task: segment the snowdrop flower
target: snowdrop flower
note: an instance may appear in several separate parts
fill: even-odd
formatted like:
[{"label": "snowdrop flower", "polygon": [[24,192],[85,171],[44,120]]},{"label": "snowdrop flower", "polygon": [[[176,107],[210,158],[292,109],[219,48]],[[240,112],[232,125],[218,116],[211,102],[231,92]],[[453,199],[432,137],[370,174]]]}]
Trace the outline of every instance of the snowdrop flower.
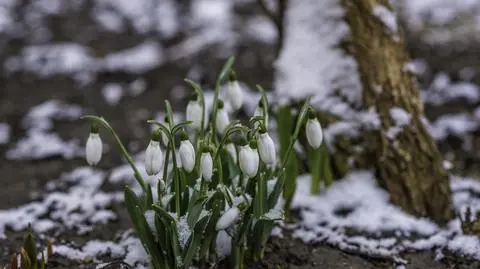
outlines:
[{"label": "snowdrop flower", "polygon": [[219,100],[218,105],[217,115],[216,120],[216,126],[217,132],[221,135],[223,135],[226,129],[229,124],[229,119],[228,114],[225,108],[224,109],[224,104],[222,100]]},{"label": "snowdrop flower", "polygon": [[244,145],[240,146],[239,157],[239,165],[242,172],[250,178],[251,178],[255,177],[258,171],[259,163],[259,156],[256,147],[256,143],[252,141],[252,143],[248,144],[247,145],[245,140]]},{"label": "snowdrop flower", "polygon": [[195,152],[194,148],[192,144],[188,139],[188,137],[184,130],[181,134],[181,139],[179,151],[181,162],[184,169],[188,172],[192,172],[195,166]]},{"label": "snowdrop flower", "polygon": [[203,110],[200,102],[197,95],[194,95],[187,105],[186,110],[186,120],[192,122],[191,126],[196,129],[201,129],[202,117],[202,112]]},{"label": "snowdrop flower", "polygon": [[90,133],[86,143],[86,160],[88,164],[92,166],[98,164],[101,159],[102,155],[103,144],[98,132],[98,125],[94,124],[92,124]]},{"label": "snowdrop flower", "polygon": [[232,142],[228,142],[225,146],[225,148],[228,153],[231,157],[234,163],[236,164],[237,162],[237,151],[235,146]]},{"label": "snowdrop flower", "polygon": [[237,207],[233,207],[229,209],[228,209],[219,219],[216,224],[216,229],[217,231],[222,230],[224,230],[231,226],[237,219],[239,217],[240,213],[239,209]]},{"label": "snowdrop flower", "polygon": [[201,154],[200,165],[201,174],[204,180],[210,181],[213,175],[213,160],[208,148],[205,148]]},{"label": "snowdrop flower", "polygon": [[275,145],[272,139],[266,130],[261,130],[258,137],[257,143],[258,147],[258,151],[261,159],[265,164],[274,166],[276,162],[276,154]]},{"label": "snowdrop flower", "polygon": [[306,134],[308,142],[312,148],[317,149],[319,148],[321,144],[323,139],[323,135],[321,126],[317,118],[314,113],[311,111],[309,113],[309,119],[307,120],[306,127]]},{"label": "snowdrop flower", "polygon": [[145,167],[146,171],[149,176],[155,175],[159,173],[162,167],[163,163],[163,154],[161,149],[160,146],[159,140],[161,135],[160,136],[161,131],[159,130],[153,134],[145,153]]},{"label": "snowdrop flower", "polygon": [[238,82],[234,71],[231,71],[228,85],[227,90],[227,97],[230,104],[233,110],[235,111],[241,108],[243,104],[243,93]]},{"label": "snowdrop flower", "polygon": [[[254,117],[264,117],[264,110],[263,105],[264,107],[262,100],[260,100],[254,112],[253,118]],[[268,128],[268,112],[265,117],[265,123],[264,121],[265,128]],[[258,127],[258,123],[256,123],[255,126],[256,129]]]}]

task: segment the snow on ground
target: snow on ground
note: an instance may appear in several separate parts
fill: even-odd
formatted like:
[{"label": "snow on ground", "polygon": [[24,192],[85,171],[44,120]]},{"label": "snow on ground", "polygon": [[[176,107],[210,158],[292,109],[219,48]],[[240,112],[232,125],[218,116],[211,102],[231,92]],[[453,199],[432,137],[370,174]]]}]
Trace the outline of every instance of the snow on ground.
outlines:
[{"label": "snow on ground", "polygon": [[[376,184],[371,172],[363,171],[354,171],[349,174],[341,181],[335,183],[320,195],[314,196],[310,194],[310,180],[308,176],[299,177],[296,193],[291,207],[299,211],[301,222],[287,226],[293,233],[294,237],[299,238],[307,243],[327,243],[343,250],[365,254],[374,257],[388,258],[400,263],[406,263],[401,257],[403,252],[408,251],[436,249],[440,251],[447,250],[479,258],[480,242],[476,236],[462,235],[459,218],[454,219],[444,228],[439,227],[428,219],[416,218],[407,214],[400,209],[390,204],[388,194]],[[469,205],[474,213],[480,210],[480,184],[479,180],[461,178],[453,176],[451,182],[455,212],[464,212]]]},{"label": "snow on ground", "polygon": [[79,141],[75,140],[65,141],[57,134],[51,131],[54,124],[54,120],[77,120],[82,114],[83,110],[78,106],[64,103],[58,100],[50,100],[36,106],[32,107],[22,121],[22,126],[26,131],[26,136],[18,140],[15,145],[6,152],[6,158],[14,160],[28,160],[41,159],[54,156],[62,156],[68,159],[83,155],[82,149],[79,145]]}]

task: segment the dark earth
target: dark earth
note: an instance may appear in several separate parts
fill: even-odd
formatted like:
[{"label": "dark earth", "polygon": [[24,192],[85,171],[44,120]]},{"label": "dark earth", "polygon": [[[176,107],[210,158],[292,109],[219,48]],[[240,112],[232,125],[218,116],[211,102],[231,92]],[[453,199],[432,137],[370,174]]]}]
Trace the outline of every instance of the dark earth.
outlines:
[{"label": "dark earth", "polygon": [[[0,122],[7,122],[11,127],[11,142],[0,146],[0,209],[6,209],[21,205],[38,198],[49,180],[57,178],[63,173],[85,164],[83,159],[66,160],[60,157],[31,161],[13,161],[5,159],[5,151],[26,134],[20,122],[31,107],[54,98],[86,108],[88,113],[100,115],[108,119],[124,142],[138,141],[140,151],[145,147],[149,139],[149,129],[145,121],[154,117],[155,113],[163,109],[164,101],[175,86],[180,85],[191,67],[197,65],[202,67],[204,84],[211,85],[224,60],[215,56],[216,47],[211,47],[189,58],[167,63],[137,76],[121,72],[109,72],[99,73],[96,81],[82,88],[78,87],[71,77],[58,75],[42,78],[24,71],[11,74],[0,71]],[[285,239],[273,238],[268,245],[265,257],[261,262],[248,264],[246,268],[293,268],[368,269],[394,268],[393,261],[374,259],[353,253],[347,253],[325,245],[308,245],[290,237],[286,232]],[[65,14],[52,16],[49,22],[53,35],[51,42],[73,41],[90,47],[95,51],[117,51],[138,43],[151,36],[133,33],[116,33],[101,31],[88,15],[89,9],[77,14]],[[241,38],[234,51],[238,58],[235,68],[241,79],[250,85],[260,84],[270,89],[273,75],[274,46]],[[424,58],[433,68],[432,73],[443,69],[454,77],[462,67],[480,67],[477,44],[452,51],[448,54],[440,52],[451,48],[429,46],[417,43],[414,36],[409,36],[411,54],[416,58]],[[91,239],[112,240],[121,232],[132,228],[123,205],[119,204],[113,207],[118,216],[118,221],[98,227],[86,236],[79,236],[72,232],[45,235],[57,242],[74,242],[79,245]],[[405,253],[409,269],[455,269],[480,268],[479,262],[447,253],[442,262],[435,261],[433,252]],[[117,106],[108,106],[101,95],[101,88],[107,82],[128,83],[139,77],[147,80],[147,90],[139,96],[123,98]],[[457,171],[463,174],[476,174],[479,158],[470,152],[459,151],[456,140],[452,137],[440,145],[443,152],[455,151],[461,169]],[[75,138],[83,142],[89,133],[87,123],[79,121],[56,121],[53,130],[66,139]],[[29,33],[23,36],[14,38],[3,34],[0,38],[0,63],[9,56],[17,54],[24,45],[29,44]],[[20,248],[24,234],[10,231],[6,240],[0,240],[0,267],[9,261],[12,254]],[[427,107],[427,114],[431,120],[444,113],[472,108],[461,101],[455,104],[448,104],[443,107]],[[86,262],[81,264],[54,255],[47,268],[95,268],[94,264]],[[118,150],[114,147],[104,156],[99,166],[106,170],[122,163]],[[254,5],[235,11],[240,14],[260,13]],[[174,44],[185,37],[181,32],[169,40],[159,40],[164,44]],[[86,29],[95,29],[88,40],[79,39]],[[120,189],[124,187],[104,184],[105,189]],[[428,76],[422,78],[422,84],[427,85],[432,78]],[[103,135],[106,144],[114,145],[109,136]],[[183,101],[172,101],[175,107],[182,107]],[[254,59],[253,63],[247,66],[241,63]],[[221,264],[220,268],[232,268],[227,264]],[[30,1],[24,0],[22,6]],[[475,80],[480,83],[480,76]]]}]

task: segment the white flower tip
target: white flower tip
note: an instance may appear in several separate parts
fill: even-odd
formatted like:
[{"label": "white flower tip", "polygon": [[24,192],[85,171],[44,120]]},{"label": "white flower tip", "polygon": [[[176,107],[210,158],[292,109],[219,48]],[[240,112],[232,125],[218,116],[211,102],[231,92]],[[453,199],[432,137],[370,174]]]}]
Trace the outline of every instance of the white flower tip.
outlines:
[{"label": "white flower tip", "polygon": [[306,132],[307,140],[311,147],[315,149],[318,149],[321,145],[323,138],[323,134],[321,126],[317,118],[311,118],[307,120],[306,128]]},{"label": "white flower tip", "polygon": [[86,143],[86,160],[88,164],[92,166],[97,164],[100,162],[102,155],[103,148],[103,144],[101,139],[98,133],[90,133]]},{"label": "white flower tip", "polygon": [[155,140],[151,140],[146,150],[145,155],[145,167],[146,173],[150,176],[158,174],[161,170],[163,163],[163,155],[162,151],[160,147],[159,141]]}]

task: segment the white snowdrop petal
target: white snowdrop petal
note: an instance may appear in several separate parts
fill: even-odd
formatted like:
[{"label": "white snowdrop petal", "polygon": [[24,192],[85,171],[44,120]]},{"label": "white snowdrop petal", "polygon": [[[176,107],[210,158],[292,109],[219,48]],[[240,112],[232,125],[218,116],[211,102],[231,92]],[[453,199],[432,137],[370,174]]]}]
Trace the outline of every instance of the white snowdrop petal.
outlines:
[{"label": "white snowdrop petal", "polygon": [[88,164],[93,166],[94,165],[98,164],[102,157],[103,145],[102,141],[98,133],[90,133],[86,143],[86,159]]},{"label": "white snowdrop petal", "polygon": [[162,167],[163,163],[163,154],[158,141],[152,140],[151,140],[146,150],[145,155],[145,167],[146,171],[149,176],[155,175],[159,173]]},{"label": "white snowdrop petal", "polygon": [[237,219],[239,217],[240,213],[239,209],[235,207],[232,207],[223,214],[217,222],[216,225],[216,230],[222,230],[226,229],[232,225]]},{"label": "white snowdrop petal", "polygon": [[318,149],[320,146],[322,142],[323,138],[323,134],[320,123],[319,123],[318,119],[314,118],[316,119],[308,119],[306,126],[306,134],[308,142],[313,149]]},{"label": "white snowdrop petal", "polygon": [[274,165],[276,162],[276,153],[275,146],[273,140],[269,135],[268,133],[264,133],[259,135],[258,142],[257,141],[258,146],[258,150],[261,160],[266,164],[270,165]]},{"label": "white snowdrop petal", "polygon": [[259,158],[257,150],[254,150],[249,147],[251,146],[246,145],[241,147],[239,154],[239,165],[242,172],[250,178],[255,177],[258,171],[259,162]]},{"label": "white snowdrop petal", "polygon": [[184,169],[188,172],[192,172],[195,166],[195,152],[194,148],[192,144],[189,140],[185,140],[181,141],[179,150],[181,162]]},{"label": "white snowdrop petal", "polygon": [[200,164],[201,172],[202,176],[205,180],[210,181],[213,175],[213,162],[211,154],[209,152],[205,152],[201,154]]},{"label": "white snowdrop petal", "polygon": [[191,126],[196,129],[200,129],[202,120],[202,108],[199,102],[197,101],[191,101],[187,104],[186,113],[186,120],[188,121],[192,121],[192,122]]},{"label": "white snowdrop petal", "polygon": [[228,114],[226,110],[222,108],[217,111],[216,126],[217,132],[222,135],[225,131],[229,123],[229,119]]},{"label": "white snowdrop petal", "polygon": [[228,83],[227,93],[227,97],[230,104],[233,110],[237,110],[241,108],[243,104],[243,93],[238,81],[232,81]]}]

